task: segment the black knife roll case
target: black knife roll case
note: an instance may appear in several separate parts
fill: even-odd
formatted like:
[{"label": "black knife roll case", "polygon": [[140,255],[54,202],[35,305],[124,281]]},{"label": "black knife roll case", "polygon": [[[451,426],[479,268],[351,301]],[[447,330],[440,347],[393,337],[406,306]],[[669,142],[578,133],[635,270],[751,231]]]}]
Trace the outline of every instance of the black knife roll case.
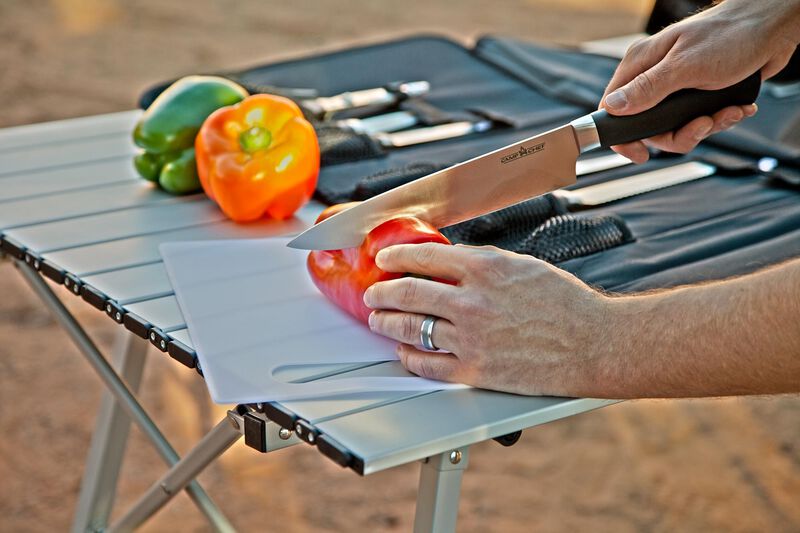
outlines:
[{"label": "black knife roll case", "polygon": [[[759,98],[759,114],[723,136],[712,137],[690,156],[661,156],[641,166],[632,165],[579,177],[577,187],[603,182],[699,158],[714,162],[719,171],[710,177],[637,196],[569,215],[578,219],[623,221],[627,237],[620,244],[589,255],[559,261],[560,254],[550,254],[559,266],[606,290],[624,292],[679,285],[741,274],[800,255],[800,187],[790,185],[791,180],[771,179],[758,169],[762,157],[773,157],[777,163],[772,175],[779,177],[783,169],[790,177],[800,172],[800,138],[796,124],[800,124],[800,98],[773,98],[767,87]],[[426,80],[432,86],[423,103],[454,117],[472,116],[494,120],[492,130],[447,140],[399,148],[389,148],[361,159],[322,166],[316,198],[329,204],[362,197],[365,177],[388,175],[397,181],[397,169],[442,168],[563,124],[594,110],[617,63],[614,59],[487,35],[468,48],[440,36],[420,35],[259,66],[234,73],[234,77],[249,83],[278,87],[309,88],[326,95],[388,85],[392,82]],[[167,84],[163,82],[142,94],[141,103],[150,102]],[[567,222],[570,227],[593,225]]]}]

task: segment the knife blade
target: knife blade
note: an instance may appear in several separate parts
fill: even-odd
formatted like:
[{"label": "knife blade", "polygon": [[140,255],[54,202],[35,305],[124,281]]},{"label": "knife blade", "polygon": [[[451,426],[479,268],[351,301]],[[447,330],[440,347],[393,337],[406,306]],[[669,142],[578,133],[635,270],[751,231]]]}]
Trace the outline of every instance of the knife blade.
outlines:
[{"label": "knife blade", "polygon": [[383,222],[401,216],[414,216],[442,228],[572,184],[576,179],[576,162],[579,155],[592,149],[627,143],[677,129],[697,117],[712,114],[729,105],[747,105],[756,100],[761,83],[759,72],[728,88],[713,91],[688,89],[673,94],[651,109],[636,115],[614,116],[600,110],[544,133],[509,145],[440,171],[374,197],[312,226],[287,244],[291,247],[305,249],[332,250],[359,246],[368,232]]},{"label": "knife blade", "polygon": [[475,133],[481,133],[489,130],[493,126],[490,121],[482,120],[477,122],[467,121],[461,121],[413,129],[391,133],[379,132],[372,136],[385,148],[398,148],[459,137]]},{"label": "knife blade", "polygon": [[561,217],[582,209],[606,204],[636,195],[713,175],[717,166],[699,162],[687,162],[656,170],[637,174],[599,184],[571,190],[559,190],[521,202],[497,211],[468,220],[441,230],[452,242],[473,245],[482,245],[489,244],[513,251],[539,227],[555,217]]},{"label": "knife blade", "polygon": [[413,127],[418,123],[417,117],[413,114],[406,111],[397,111],[360,119],[356,118],[343,119],[336,122],[338,126],[349,128],[355,132],[373,135],[378,133],[393,132]]},{"label": "knife blade", "polygon": [[716,167],[705,163],[692,161],[614,180],[578,189],[554,191],[550,194],[564,201],[567,207],[592,207],[602,205],[633,196],[673,186],[713,175],[716,171]]}]

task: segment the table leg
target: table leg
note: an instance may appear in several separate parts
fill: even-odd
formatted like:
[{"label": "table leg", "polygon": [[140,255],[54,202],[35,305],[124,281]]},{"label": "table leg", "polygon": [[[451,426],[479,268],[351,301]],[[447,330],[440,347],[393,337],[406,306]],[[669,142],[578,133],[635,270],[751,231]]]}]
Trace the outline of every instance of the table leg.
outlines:
[{"label": "table leg", "polygon": [[[48,308],[76,345],[120,405],[155,447],[157,451],[170,467],[179,461],[179,456],[141,405],[126,384],[120,378],[77,321],[70,313],[41,276],[35,271],[24,265],[17,263],[18,269],[29,285]],[[231,531],[232,526],[197,481],[193,481],[186,486],[187,493],[215,529],[219,531]]]},{"label": "table leg", "polygon": [[[106,391],[103,395],[97,417],[81,485],[81,490],[72,526],[73,533],[102,530],[106,526],[114,502],[118,477],[124,455],[130,427],[130,419],[110,392]],[[125,380],[132,392],[137,392],[140,384],[149,343],[121,329],[118,333],[114,353],[114,365],[120,377]]]},{"label": "table leg", "polygon": [[459,501],[462,476],[468,464],[468,448],[465,447],[440,454],[436,456],[427,458],[421,465],[420,477],[414,526],[414,533],[446,533],[455,532]]},{"label": "table leg", "polygon": [[238,424],[234,425],[228,417],[220,422],[190,451],[155,483],[150,488],[119,520],[108,529],[108,533],[129,532],[134,530],[167,503],[211,463],[242,436]]}]

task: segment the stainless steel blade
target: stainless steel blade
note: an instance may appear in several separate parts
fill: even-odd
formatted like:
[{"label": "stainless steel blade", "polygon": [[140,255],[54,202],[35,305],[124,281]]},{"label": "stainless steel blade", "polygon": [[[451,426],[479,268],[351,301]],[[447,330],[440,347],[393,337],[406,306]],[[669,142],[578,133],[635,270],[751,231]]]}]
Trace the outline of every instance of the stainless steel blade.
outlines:
[{"label": "stainless steel blade", "polygon": [[661,189],[713,175],[716,170],[714,166],[698,162],[689,162],[680,164],[579,189],[553,191],[553,195],[563,199],[571,206],[594,206],[601,205],[632,196]]},{"label": "stainless steel blade", "polygon": [[349,128],[358,133],[374,134],[382,132],[394,132],[415,126],[418,122],[417,117],[412,113],[404,111],[398,111],[360,119],[354,118],[339,120],[338,124]]},{"label": "stainless steel blade", "polygon": [[605,155],[588,159],[578,160],[576,164],[576,174],[580,176],[624,166],[634,163],[629,158],[616,153]]},{"label": "stainless steel blade", "polygon": [[433,126],[414,129],[392,133],[378,133],[373,136],[384,146],[391,148],[397,148],[458,137],[474,133],[484,132],[491,129],[492,125],[490,121],[480,121],[476,122],[464,121],[460,121]]},{"label": "stainless steel blade", "polygon": [[367,233],[382,222],[401,216],[414,216],[426,221],[438,228],[445,227],[490,212],[574,183],[576,179],[576,162],[580,149],[572,125],[566,125],[540,135],[523,140],[448,168],[389,191],[333,216],[303,232],[288,244],[292,247],[304,249],[341,249],[360,245]]}]

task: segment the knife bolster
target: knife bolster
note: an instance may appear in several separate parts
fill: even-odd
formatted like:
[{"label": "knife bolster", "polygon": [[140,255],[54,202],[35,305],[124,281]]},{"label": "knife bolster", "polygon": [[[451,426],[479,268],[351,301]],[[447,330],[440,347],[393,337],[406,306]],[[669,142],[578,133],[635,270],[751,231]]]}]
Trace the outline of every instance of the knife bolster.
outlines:
[{"label": "knife bolster", "polygon": [[577,119],[573,120],[570,124],[572,126],[581,154],[597,148],[601,145],[599,136],[594,118],[590,115],[585,115]]}]

